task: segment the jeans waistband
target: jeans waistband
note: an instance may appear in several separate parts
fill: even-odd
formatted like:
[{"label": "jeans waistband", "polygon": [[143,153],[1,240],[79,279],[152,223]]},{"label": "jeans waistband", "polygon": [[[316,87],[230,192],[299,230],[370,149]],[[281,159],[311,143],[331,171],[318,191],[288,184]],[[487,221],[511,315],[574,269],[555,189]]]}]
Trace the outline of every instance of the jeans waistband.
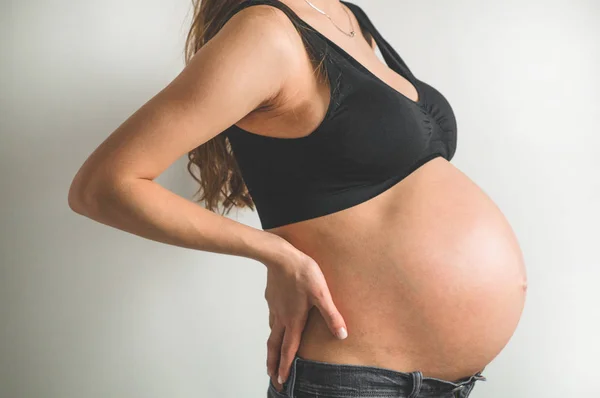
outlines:
[{"label": "jeans waistband", "polygon": [[[444,380],[432,377],[425,377],[419,370],[408,373],[385,368],[371,366],[348,364],[337,364],[304,359],[296,355],[292,363],[289,375],[282,387],[286,397],[296,398],[295,391],[302,391],[313,394],[317,393],[344,396],[367,396],[371,393],[375,395],[388,392],[391,396],[395,396],[411,398],[420,397],[437,397],[444,394],[451,394],[456,393],[460,397],[466,397],[473,387],[476,381],[486,381],[486,377],[482,375],[483,369],[470,376],[453,381]],[[270,382],[270,388],[275,388]]]}]

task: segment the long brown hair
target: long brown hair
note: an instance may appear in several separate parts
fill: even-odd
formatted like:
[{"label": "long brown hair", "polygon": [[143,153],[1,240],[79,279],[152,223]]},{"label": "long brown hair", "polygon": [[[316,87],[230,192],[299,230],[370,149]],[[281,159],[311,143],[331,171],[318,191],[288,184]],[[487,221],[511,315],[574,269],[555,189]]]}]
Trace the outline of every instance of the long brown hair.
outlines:
[{"label": "long brown hair", "polygon": [[[197,201],[204,201],[206,209],[214,211],[221,202],[223,206],[222,214],[229,213],[232,207],[248,207],[254,211],[254,203],[244,181],[228,140],[224,134],[219,134],[188,153],[188,161],[187,168],[192,177],[199,183],[200,187],[196,193],[199,197]],[[245,0],[192,0],[193,8],[193,16],[192,23],[185,42],[185,64],[187,65],[196,52],[213,37],[226,22],[231,11]],[[327,72],[323,65],[326,53],[319,62],[314,55],[316,50],[303,34],[301,36],[313,63],[317,77],[321,79],[326,79]],[[291,18],[296,28],[301,34],[304,27]],[[200,172],[197,177],[193,171],[194,167]],[[282,3],[283,9],[287,10],[286,5]]]}]

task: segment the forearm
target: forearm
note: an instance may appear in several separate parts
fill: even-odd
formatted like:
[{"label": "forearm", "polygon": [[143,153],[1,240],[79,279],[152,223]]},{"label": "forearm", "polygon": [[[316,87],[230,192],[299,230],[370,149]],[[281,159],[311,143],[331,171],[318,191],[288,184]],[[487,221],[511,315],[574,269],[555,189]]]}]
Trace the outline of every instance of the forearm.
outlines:
[{"label": "forearm", "polygon": [[207,210],[198,204],[177,195],[151,180],[143,179],[132,179],[115,184],[104,184],[104,188],[88,189],[86,204],[78,207],[77,212],[99,222],[145,238],[164,243],[192,249],[246,257],[263,262],[284,256],[290,245],[282,237],[248,226]]}]

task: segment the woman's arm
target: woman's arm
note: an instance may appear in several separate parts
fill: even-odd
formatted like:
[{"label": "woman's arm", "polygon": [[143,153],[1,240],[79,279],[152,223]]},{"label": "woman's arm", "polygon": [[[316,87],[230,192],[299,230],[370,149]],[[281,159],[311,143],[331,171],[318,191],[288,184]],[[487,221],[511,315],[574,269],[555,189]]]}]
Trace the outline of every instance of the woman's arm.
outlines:
[{"label": "woman's arm", "polygon": [[258,5],[241,10],[233,16],[214,38],[199,50],[187,66],[173,81],[126,120],[90,155],[73,180],[68,197],[70,207],[75,211],[97,221],[152,240],[199,250],[242,256],[258,260],[268,267],[265,297],[269,306],[271,334],[268,340],[267,367],[274,384],[280,386],[279,378],[286,381],[292,361],[300,343],[308,312],[313,305],[317,307],[334,335],[345,338],[345,323],[333,301],[323,274],[315,261],[279,236],[247,226],[212,212],[163,188],[153,180],[177,159],[233,125],[259,106],[267,104],[281,92],[285,82],[294,77],[306,61],[302,42],[284,12],[268,6]]},{"label": "woman's arm", "polygon": [[90,155],[73,180],[68,197],[69,205],[74,211],[102,223],[149,239],[183,247],[226,254],[238,255],[260,260],[276,255],[286,249],[285,241],[272,234],[250,227],[214,213],[164,188],[153,180],[177,159],[210,139],[241,119],[253,110],[276,96],[300,60],[290,36],[282,34],[281,18],[271,7],[255,6],[242,10],[231,18],[214,38],[199,50],[187,66],[173,81],[126,120]]}]

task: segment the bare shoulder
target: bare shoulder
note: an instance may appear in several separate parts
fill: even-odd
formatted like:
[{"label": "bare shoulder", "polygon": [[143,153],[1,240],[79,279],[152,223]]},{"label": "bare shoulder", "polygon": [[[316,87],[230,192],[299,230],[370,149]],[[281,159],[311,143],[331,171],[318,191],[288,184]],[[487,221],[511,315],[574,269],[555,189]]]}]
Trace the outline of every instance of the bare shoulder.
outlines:
[{"label": "bare shoulder", "polygon": [[266,4],[256,4],[245,8],[232,15],[215,36],[211,39],[202,55],[213,60],[236,57],[242,59],[245,68],[263,68],[265,77],[270,79],[272,86],[271,92],[256,109],[266,105],[277,106],[283,97],[288,97],[290,92],[297,92],[297,86],[305,84],[299,76],[311,76],[305,72],[310,64],[302,38],[289,16],[282,10],[274,6]]},{"label": "bare shoulder", "polygon": [[294,25],[288,16],[280,8],[265,4],[256,4],[245,8],[239,11],[230,18],[215,36],[215,38],[220,37],[221,41],[225,39],[242,40],[249,46],[254,47],[259,46],[277,53],[277,56],[285,58],[286,62],[301,62],[303,53],[302,51],[302,42]]},{"label": "bare shoulder", "polygon": [[295,80],[298,67],[303,61],[302,41],[290,19],[280,10],[275,7],[257,4],[240,10],[229,19],[210,40],[200,47],[180,73],[167,85],[138,109],[113,132],[94,152],[82,167],[79,180],[112,181],[128,178],[154,179],[182,156],[212,139],[263,105],[280,96],[283,88],[289,86],[288,82]]}]

